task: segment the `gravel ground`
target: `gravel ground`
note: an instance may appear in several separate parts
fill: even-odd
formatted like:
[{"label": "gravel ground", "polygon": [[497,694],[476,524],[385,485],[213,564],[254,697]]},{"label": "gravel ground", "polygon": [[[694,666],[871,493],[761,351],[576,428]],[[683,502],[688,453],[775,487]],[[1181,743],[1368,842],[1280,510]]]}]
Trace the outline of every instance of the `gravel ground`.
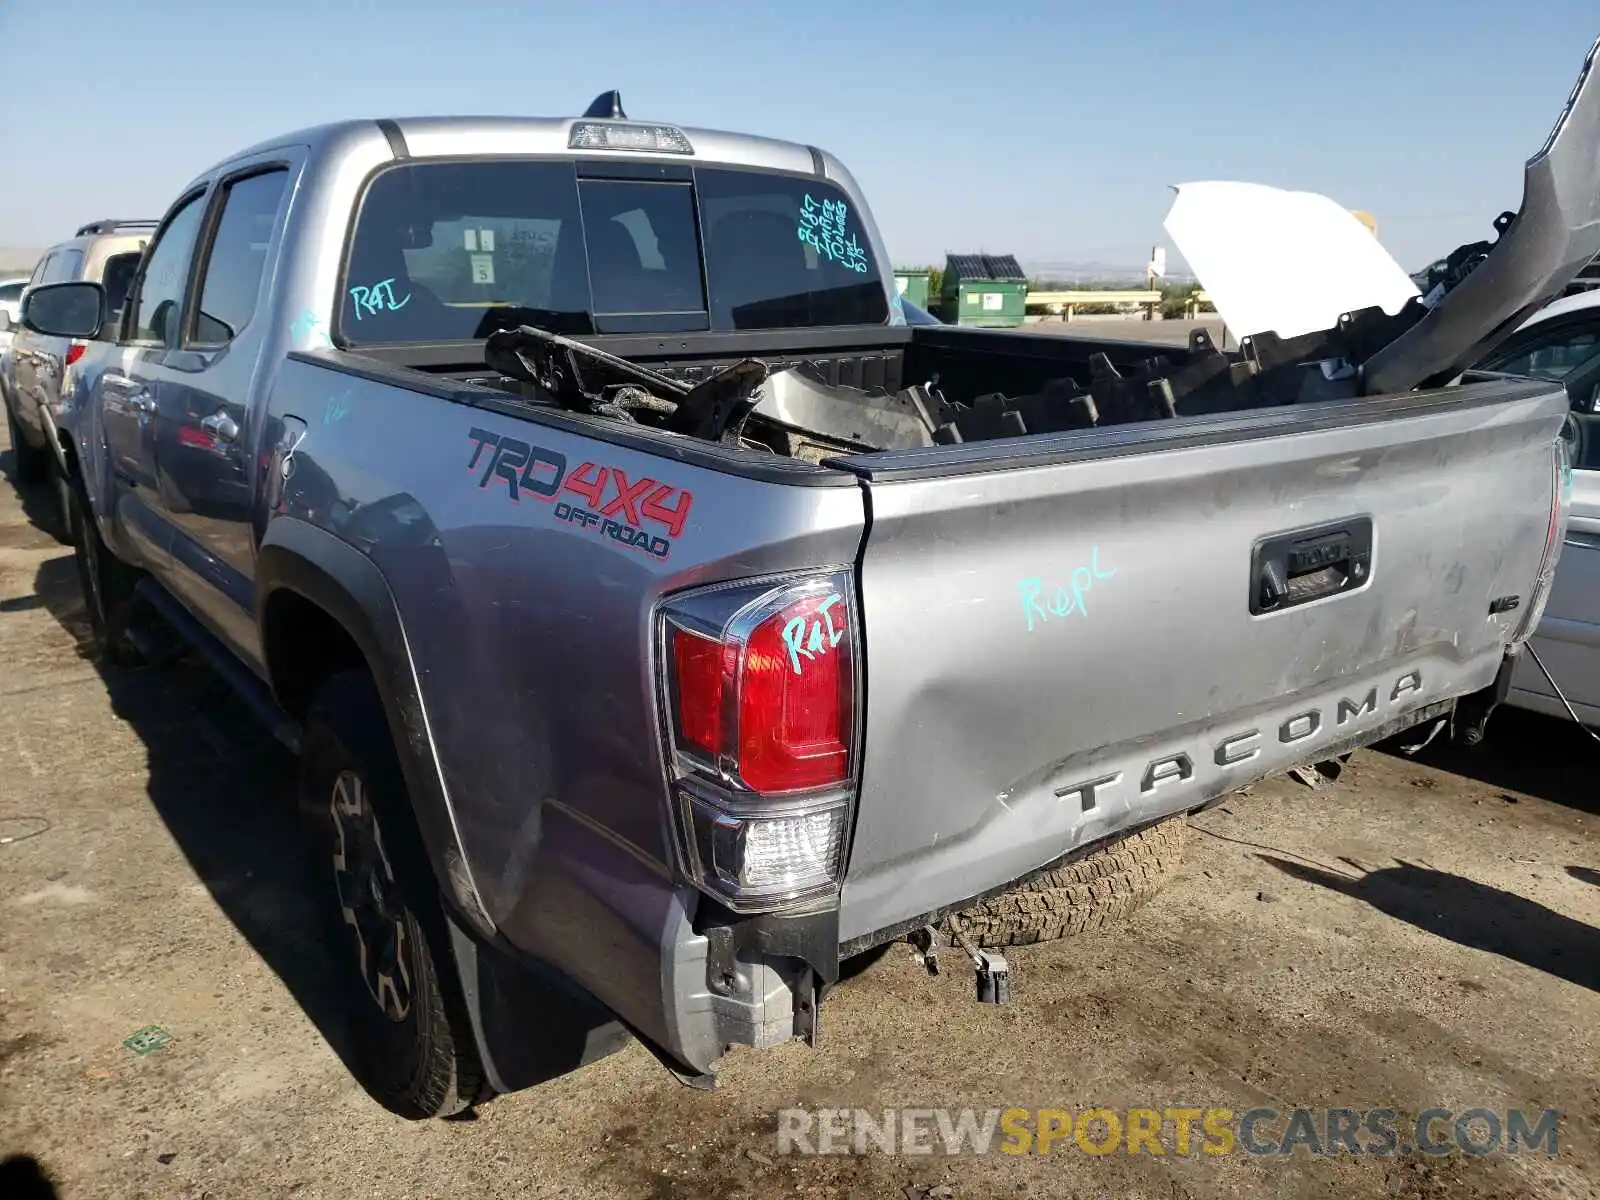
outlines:
[{"label": "gravel ground", "polygon": [[[472,1120],[408,1124],[375,1106],[343,1067],[331,972],[339,968],[317,940],[312,884],[285,800],[292,767],[198,665],[128,673],[99,670],[78,652],[81,615],[70,555],[44,531],[49,503],[0,486],[0,1155],[34,1155],[67,1197],[761,1197],[1214,1196],[1539,1197],[1600,1195],[1600,806],[1592,780],[1600,750],[1566,724],[1502,712],[1477,753],[1430,747],[1418,760],[1363,751],[1329,787],[1275,779],[1192,819],[1190,856],[1172,885],[1114,932],[1009,952],[1015,1001],[979,1007],[964,968],[929,978],[901,945],[867,963],[828,1000],[822,1047],[731,1054],[715,1094],[683,1088],[636,1045],[564,1079],[483,1105]],[[1406,1121],[1425,1108],[1561,1109],[1558,1155],[1407,1157],[1084,1154],[1067,1141],[1046,1155],[778,1157],[776,1112],[791,1107],[1223,1107],[1395,1107]],[[123,1040],[152,1024],[171,1034],[167,1045],[139,1056]]]}]

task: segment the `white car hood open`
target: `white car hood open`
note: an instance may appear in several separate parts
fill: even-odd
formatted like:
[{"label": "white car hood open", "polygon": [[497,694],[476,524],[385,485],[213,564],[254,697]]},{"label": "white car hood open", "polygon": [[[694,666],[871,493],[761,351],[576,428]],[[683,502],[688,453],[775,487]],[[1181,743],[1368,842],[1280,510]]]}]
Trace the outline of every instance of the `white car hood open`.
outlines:
[{"label": "white car hood open", "polygon": [[1413,281],[1355,214],[1323,195],[1250,183],[1213,181],[1181,184],[1164,226],[1230,331],[1240,337],[1271,331],[1285,338],[1332,328],[1343,314],[1375,306],[1392,315],[1419,293]]}]

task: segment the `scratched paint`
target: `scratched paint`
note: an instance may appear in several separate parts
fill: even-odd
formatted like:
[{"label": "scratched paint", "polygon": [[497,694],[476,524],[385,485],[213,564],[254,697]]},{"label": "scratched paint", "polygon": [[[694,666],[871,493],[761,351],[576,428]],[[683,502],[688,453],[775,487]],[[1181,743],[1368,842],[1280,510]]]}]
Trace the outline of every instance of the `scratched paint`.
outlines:
[{"label": "scratched paint", "polygon": [[358,321],[364,319],[363,314],[372,315],[387,311],[399,311],[410,302],[412,296],[409,292],[402,298],[396,298],[394,290],[395,278],[389,277],[370,286],[354,286],[349,289]]},{"label": "scratched paint", "polygon": [[832,651],[843,637],[846,630],[835,625],[831,609],[842,601],[840,593],[833,593],[812,613],[796,616],[787,622],[782,633],[783,642],[788,652],[793,672],[798,676],[804,673],[802,659],[807,662]]},{"label": "scratched paint", "polygon": [[808,192],[804,197],[797,230],[799,240],[811,246],[821,255],[857,273],[866,274],[868,269],[865,253],[854,233],[846,234],[850,208],[844,200],[824,200],[819,204]]},{"label": "scratched paint", "polygon": [[1074,566],[1068,574],[1066,582],[1055,585],[1052,590],[1043,577],[1027,578],[1017,581],[1019,596],[1029,632],[1053,620],[1061,620],[1077,615],[1088,618],[1087,599],[1098,583],[1116,576],[1116,570],[1103,568],[1099,561],[1099,546],[1094,545],[1087,563]]}]

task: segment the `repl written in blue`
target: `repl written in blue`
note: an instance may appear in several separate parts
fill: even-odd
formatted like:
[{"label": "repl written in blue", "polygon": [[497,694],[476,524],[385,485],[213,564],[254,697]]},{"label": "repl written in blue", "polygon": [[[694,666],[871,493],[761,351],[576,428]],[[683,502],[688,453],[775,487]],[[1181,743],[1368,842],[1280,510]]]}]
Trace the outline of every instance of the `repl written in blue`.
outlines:
[{"label": "repl written in blue", "polygon": [[1017,581],[1019,596],[1029,632],[1054,620],[1058,621],[1077,615],[1087,618],[1090,614],[1088,599],[1098,584],[1115,576],[1117,571],[1102,566],[1099,557],[1099,548],[1096,544],[1091,550],[1088,562],[1072,567],[1063,581],[1048,581],[1042,577],[1027,578]]}]

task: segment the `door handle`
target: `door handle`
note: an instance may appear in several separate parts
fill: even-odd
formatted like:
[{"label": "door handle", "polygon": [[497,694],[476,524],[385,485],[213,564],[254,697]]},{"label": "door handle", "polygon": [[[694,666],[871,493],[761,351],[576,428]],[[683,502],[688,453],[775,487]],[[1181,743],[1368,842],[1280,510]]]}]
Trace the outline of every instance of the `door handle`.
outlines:
[{"label": "door handle", "polygon": [[1257,615],[1275,612],[1364,586],[1370,579],[1373,532],[1371,518],[1361,518],[1274,535],[1258,542],[1252,553],[1250,611]]},{"label": "door handle", "polygon": [[239,425],[222,410],[200,421],[200,427],[218,441],[232,443],[237,440],[239,433]]}]

